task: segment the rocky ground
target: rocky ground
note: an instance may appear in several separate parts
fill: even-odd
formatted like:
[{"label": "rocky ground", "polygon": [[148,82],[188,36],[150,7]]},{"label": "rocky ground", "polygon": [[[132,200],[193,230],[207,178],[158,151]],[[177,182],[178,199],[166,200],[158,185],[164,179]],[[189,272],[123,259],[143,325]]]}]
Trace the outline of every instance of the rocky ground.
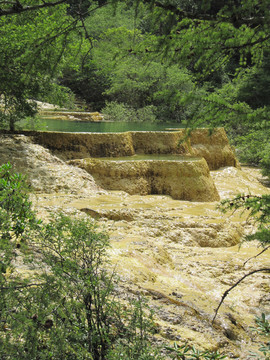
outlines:
[{"label": "rocky ground", "polygon": [[[76,212],[95,220],[111,235],[111,259],[120,277],[119,291],[122,297],[125,293],[140,294],[148,298],[156,313],[155,317],[159,327],[158,339],[181,343],[188,341],[202,349],[218,349],[229,354],[229,359],[249,359],[249,352],[257,349],[260,341],[250,329],[254,322],[254,317],[264,312],[269,315],[269,274],[261,273],[249,277],[230,293],[221,307],[215,323],[211,324],[214,313],[223,293],[246,273],[269,264],[269,252],[250,260],[244,265],[244,261],[260,252],[255,242],[239,246],[244,234],[254,230],[253,224],[246,220],[245,214],[236,213],[223,215],[217,209],[217,202],[193,202],[174,200],[168,196],[158,195],[138,196],[116,191],[108,192],[98,187],[91,175],[83,170],[67,164],[42,147],[31,142],[29,138],[21,135],[12,136],[0,135],[0,163],[11,162],[16,170],[26,174],[34,190],[33,203],[40,217],[44,219],[53,211]],[[221,198],[231,197],[238,193],[264,194],[270,192],[260,181],[259,171],[255,169],[226,167],[211,173]]]}]

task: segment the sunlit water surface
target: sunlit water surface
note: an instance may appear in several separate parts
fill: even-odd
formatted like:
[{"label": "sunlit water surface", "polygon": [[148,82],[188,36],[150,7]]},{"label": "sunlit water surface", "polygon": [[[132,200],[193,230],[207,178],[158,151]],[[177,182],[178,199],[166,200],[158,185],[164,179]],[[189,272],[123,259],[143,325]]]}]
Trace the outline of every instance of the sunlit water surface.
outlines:
[{"label": "sunlit water surface", "polygon": [[[49,118],[42,118],[38,120],[41,130],[48,131],[73,132],[115,132],[138,131],[162,131],[170,129],[176,129],[182,127],[177,123],[167,123],[137,122],[100,122],[78,121],[74,121],[64,120]],[[34,124],[30,123],[26,124],[25,123],[20,125],[25,129],[34,130]]]}]

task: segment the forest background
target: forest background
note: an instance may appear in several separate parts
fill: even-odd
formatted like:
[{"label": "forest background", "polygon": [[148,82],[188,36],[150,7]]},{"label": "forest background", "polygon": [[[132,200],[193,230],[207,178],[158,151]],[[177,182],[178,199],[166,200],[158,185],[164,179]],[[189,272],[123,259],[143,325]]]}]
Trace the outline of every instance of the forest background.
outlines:
[{"label": "forest background", "polygon": [[269,127],[270,75],[269,29],[270,9],[268,1],[180,0],[159,1],[145,0],[130,1],[50,0],[19,0],[8,2],[0,1],[0,93],[2,105],[0,112],[0,127],[15,130],[15,124],[25,117],[33,117],[37,110],[35,100],[42,101],[73,108],[75,98],[84,102],[86,108],[107,114],[112,121],[141,121],[175,122],[190,128],[224,126],[231,140],[237,147],[240,160],[262,166],[265,175],[269,175],[270,156]]}]

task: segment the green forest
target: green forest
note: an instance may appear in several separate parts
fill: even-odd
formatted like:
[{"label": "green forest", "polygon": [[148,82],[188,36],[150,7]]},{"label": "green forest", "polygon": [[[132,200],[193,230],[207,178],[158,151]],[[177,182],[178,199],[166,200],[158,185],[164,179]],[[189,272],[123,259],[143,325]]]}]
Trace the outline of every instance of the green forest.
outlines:
[{"label": "green forest", "polygon": [[263,167],[265,174],[269,174],[269,85],[270,81],[269,24],[270,11],[268,1],[179,0],[169,1],[138,0],[134,1],[108,1],[70,0],[50,1],[26,0],[0,3],[0,49],[0,94],[1,98],[0,127],[16,130],[16,123],[23,118],[33,117],[36,111],[34,99],[72,108],[76,99],[84,102],[86,110],[101,111],[114,121],[137,121],[176,122],[189,128],[224,126],[232,142],[236,145],[240,159],[245,162]]},{"label": "green forest", "polygon": [[[114,121],[147,122],[174,122],[189,129],[224,127],[240,161],[260,167],[265,176],[270,176],[270,0],[74,0],[0,0],[0,129],[13,133],[18,130],[21,119],[36,119],[37,101],[46,102],[73,110],[77,103],[83,104],[83,110],[98,111]],[[38,220],[31,206],[27,181],[19,174],[13,173],[11,164],[0,166],[0,250],[3,255],[0,262],[0,359],[90,359],[132,359],[137,360],[168,359],[225,359],[226,355],[216,351],[201,351],[189,345],[171,347],[163,344],[156,346],[150,341],[156,330],[151,311],[142,299],[131,299],[128,307],[115,300],[113,275],[103,269],[103,264],[107,262],[108,236],[94,225],[80,219],[73,219],[60,214],[45,224]],[[258,231],[249,238],[260,240],[263,249],[269,248],[270,196],[239,196],[232,200],[226,200],[220,205],[223,212],[239,209],[248,209],[259,225]],[[16,248],[20,249],[35,272],[34,279],[15,277],[7,281],[7,272],[12,271]],[[269,323],[264,316],[257,318],[257,332],[269,335]],[[269,343],[261,351],[265,359],[269,359]],[[33,254],[33,249],[39,256],[39,264]],[[52,271],[38,271],[42,266]],[[52,317],[47,318],[48,309]]]}]

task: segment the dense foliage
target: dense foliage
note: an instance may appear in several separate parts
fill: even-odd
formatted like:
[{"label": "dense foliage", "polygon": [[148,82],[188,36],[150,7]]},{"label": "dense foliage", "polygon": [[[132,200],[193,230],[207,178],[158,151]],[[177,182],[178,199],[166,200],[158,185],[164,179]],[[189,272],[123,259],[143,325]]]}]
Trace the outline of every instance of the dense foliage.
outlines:
[{"label": "dense foliage", "polygon": [[15,255],[15,249],[21,246],[24,241],[25,232],[27,228],[34,228],[40,223],[36,218],[27,195],[29,191],[29,188],[24,177],[20,174],[12,172],[12,167],[10,163],[0,166],[0,223],[1,225],[0,250],[2,254],[0,262],[0,283],[4,280],[3,276],[6,272],[7,268],[11,266],[13,260]]},{"label": "dense foliage", "polygon": [[72,50],[75,47],[71,41],[72,33],[67,31],[71,25],[69,20],[64,16],[66,12],[65,6],[59,6],[53,12],[46,8],[42,10],[18,15],[0,17],[0,46],[1,50],[0,63],[0,97],[1,101],[0,124],[4,127],[9,126],[11,130],[15,130],[15,123],[24,117],[29,116],[33,116],[36,110],[36,104],[33,100],[43,99],[52,101],[60,96],[63,101],[68,93],[67,89],[61,89],[55,78],[60,71],[59,62],[63,63],[64,59]]},{"label": "dense foliage", "polygon": [[233,142],[237,146],[241,160],[262,166],[265,174],[269,175],[270,152],[269,105],[269,22],[270,12],[267,0],[229,2],[217,0],[191,0],[161,1],[149,0],[125,1],[51,0],[44,2],[39,0],[21,1],[15,3],[2,2],[0,12],[0,95],[1,101],[0,126],[13,130],[21,118],[34,115],[36,108],[35,99],[72,107],[74,96],[84,101],[86,107],[93,110],[101,110],[113,120],[138,121],[176,121],[187,127],[205,126],[224,126]]}]

